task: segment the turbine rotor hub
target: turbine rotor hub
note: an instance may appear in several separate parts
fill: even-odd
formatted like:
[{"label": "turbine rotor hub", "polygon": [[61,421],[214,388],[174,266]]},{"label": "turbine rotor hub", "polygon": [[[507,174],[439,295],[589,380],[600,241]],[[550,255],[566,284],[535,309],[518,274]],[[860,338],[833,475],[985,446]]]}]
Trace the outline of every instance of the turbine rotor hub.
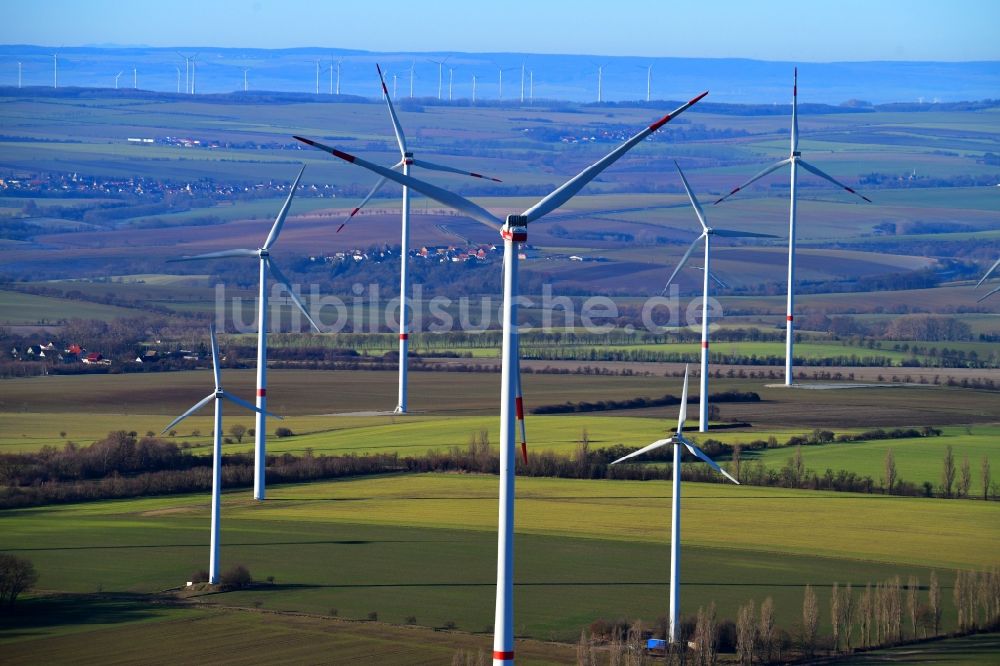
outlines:
[{"label": "turbine rotor hub", "polygon": [[526,242],[527,238],[527,227],[528,221],[526,216],[520,215],[508,215],[506,222],[501,229],[501,234],[504,240],[510,240],[516,242]]}]

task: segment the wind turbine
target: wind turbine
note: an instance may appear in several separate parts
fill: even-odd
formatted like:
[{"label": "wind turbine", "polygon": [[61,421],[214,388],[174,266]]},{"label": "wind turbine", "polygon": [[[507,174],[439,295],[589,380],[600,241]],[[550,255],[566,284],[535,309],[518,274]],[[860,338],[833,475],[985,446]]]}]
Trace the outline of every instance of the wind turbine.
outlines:
[{"label": "wind turbine", "polygon": [[[178,55],[185,60],[185,92],[186,94],[190,92],[190,76],[189,72],[190,68],[190,63],[192,58],[181,53],[177,52]],[[178,83],[179,81],[179,67],[178,69]]]},{"label": "wind turbine", "polygon": [[[430,62],[438,65],[438,85],[437,98],[439,101],[442,99],[443,83],[443,65],[447,62],[448,58],[444,58],[446,59],[440,61],[434,60],[430,60]],[[450,84],[449,86],[449,94],[450,92]]]},{"label": "wind turbine", "polygon": [[477,78],[476,74],[473,74],[472,79],[472,104],[474,105],[476,101],[477,82]]},{"label": "wind turbine", "polygon": [[431,198],[499,231],[504,241],[503,276],[504,289],[500,407],[500,475],[497,576],[493,665],[514,663],[513,586],[513,553],[515,430],[519,389],[518,332],[517,304],[518,296],[518,258],[517,245],[527,242],[527,225],[566,203],[588,183],[652,133],[707,95],[707,90],[645,128],[521,213],[509,215],[502,221],[491,213],[461,196],[421,180],[402,174],[339,150],[299,136],[294,138],[398,183],[412,188]]},{"label": "wind turbine", "polygon": [[22,63],[23,62],[19,61],[17,62],[18,68],[18,88],[20,89],[22,86]]},{"label": "wind turbine", "polygon": [[137,89],[137,69],[135,65],[133,65],[133,89]]},{"label": "wind turbine", "polygon": [[414,79],[415,65],[415,61],[411,61],[411,66],[409,72],[410,72],[409,97],[412,99],[414,95]]},{"label": "wind turbine", "polygon": [[116,74],[114,78],[115,84],[115,89],[117,90],[119,86],[119,79],[122,75],[124,71],[120,71],[120,72]]},{"label": "wind turbine", "polygon": [[320,59],[316,59],[315,64],[315,94],[319,96],[320,90],[320,67],[321,63]]},{"label": "wind turbine", "polygon": [[[209,403],[214,401],[215,407],[213,437],[213,461],[210,552],[209,567],[209,583],[216,585],[219,581],[220,514],[221,504],[222,425],[223,400],[228,400],[237,405],[261,415],[265,412],[251,404],[223,390],[221,382],[221,375],[219,361],[219,352],[214,323],[210,328],[214,380],[215,388],[212,392],[166,426],[161,433],[167,432],[171,428]],[[280,420],[282,417],[270,414]]]},{"label": "wind turbine", "polygon": [[683,428],[687,407],[688,385],[688,370],[686,366],[677,428],[675,434],[671,437],[659,440],[612,462],[613,465],[667,445],[673,444],[673,475],[671,511],[671,567],[669,617],[669,643],[676,643],[679,639],[679,629],[678,618],[680,602],[680,567],[681,561],[680,540],[681,458],[681,444],[692,454],[700,459],[734,483],[739,485],[739,481],[723,469],[698,447],[683,436]]},{"label": "wind turbine", "polygon": [[793,382],[793,353],[794,331],[793,323],[794,301],[794,265],[797,167],[800,167],[832,183],[871,204],[870,199],[841,183],[818,168],[802,160],[798,145],[799,137],[797,118],[797,66],[794,71],[793,86],[791,144],[790,156],[766,168],[724,196],[715,201],[713,205],[718,204],[752,183],[786,165],[790,165],[790,202],[786,323],[786,348],[785,385],[790,386]]},{"label": "wind turbine", "polygon": [[[988,270],[979,281],[976,286],[977,289],[987,280],[1000,265],[1000,259],[998,259]],[[1000,285],[987,293],[976,301],[981,302],[987,298],[1000,290]]]},{"label": "wind turbine", "polygon": [[765,237],[774,238],[774,235],[718,229],[708,227],[703,209],[690,187],[687,180],[676,161],[675,166],[680,176],[688,197],[702,228],[702,232],[689,247],[667,281],[664,291],[668,288],[675,277],[685,264],[699,242],[704,240],[704,251],[701,348],[700,387],[699,432],[708,432],[708,377],[709,347],[709,319],[708,315],[709,283],[710,278],[718,279],[711,274],[710,261],[710,241],[713,236],[737,238],[742,237],[760,238]]},{"label": "wind turbine", "polygon": [[243,68],[244,80],[244,92],[248,92],[248,72],[251,70],[248,68]]},{"label": "wind turbine", "polygon": [[56,89],[58,88],[58,52],[53,53],[53,64],[54,68],[53,73],[53,88]]},{"label": "wind turbine", "polygon": [[647,65],[646,90],[646,102],[650,102],[651,98],[651,91],[652,69],[652,65]]},{"label": "wind turbine", "polygon": [[296,177],[268,235],[260,249],[233,249],[192,256],[186,256],[171,261],[183,261],[245,257],[256,257],[259,262],[258,338],[256,407],[258,412],[255,427],[255,454],[254,499],[264,500],[266,493],[265,475],[266,471],[266,391],[268,308],[267,274],[285,289],[291,299],[308,320],[313,329],[319,332],[319,328],[308,312],[301,300],[292,288],[289,281],[270,256],[270,252],[280,233],[305,167],[303,166]]},{"label": "wind turbine", "polygon": [[520,99],[521,106],[524,104],[525,96],[525,64],[523,60],[520,68],[521,72]]},{"label": "wind turbine", "polygon": [[175,66],[176,71],[177,75],[176,84],[176,93],[179,94],[180,92],[180,72],[179,67]]},{"label": "wind turbine", "polygon": [[597,96],[597,102],[600,103],[603,101],[602,96],[603,74],[603,64],[598,66],[598,73]]},{"label": "wind turbine", "polygon": [[335,94],[339,96],[341,93],[341,66],[344,58],[341,58],[336,61],[336,71],[337,75],[336,82],[336,89]]},{"label": "wind turbine", "polygon": [[[408,331],[407,314],[409,233],[410,225],[410,197],[409,188],[404,185],[403,192],[401,231],[400,315],[398,403],[393,413],[406,414],[408,407]],[[453,173],[500,182],[498,179],[476,173],[414,159],[413,153],[407,149],[405,134],[394,108],[380,67],[376,65],[382,89],[402,159],[390,168],[401,169],[403,174],[409,176],[412,165],[425,169]],[[338,233],[364,207],[386,182],[387,178],[383,176],[376,183],[369,193],[358,206],[353,209],[337,230]]]},{"label": "wind turbine", "polygon": [[453,96],[452,97],[453,90],[453,78],[454,68],[449,68],[449,73],[448,96],[448,100],[452,102]]}]

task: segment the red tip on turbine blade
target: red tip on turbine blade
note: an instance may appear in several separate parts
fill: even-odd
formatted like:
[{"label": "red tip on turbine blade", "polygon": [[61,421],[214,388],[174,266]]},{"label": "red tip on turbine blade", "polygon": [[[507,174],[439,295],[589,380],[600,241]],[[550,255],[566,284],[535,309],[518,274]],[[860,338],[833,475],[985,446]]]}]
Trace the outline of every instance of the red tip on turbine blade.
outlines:
[{"label": "red tip on turbine blade", "polygon": [[519,421],[524,419],[523,405],[523,401],[521,397],[515,397],[515,405],[516,417]]},{"label": "red tip on turbine blade", "polygon": [[349,154],[334,148],[331,148],[331,153],[335,156],[346,161],[353,163],[355,160],[355,156]]},{"label": "red tip on turbine blade", "polygon": [[709,91],[705,91],[691,100],[689,101],[688,106],[692,105],[696,103],[709,94]]},{"label": "red tip on turbine blade", "polygon": [[350,214],[349,217],[350,218],[357,214],[360,210],[360,207],[355,207]]},{"label": "red tip on turbine blade", "polygon": [[521,445],[522,457],[525,464],[529,463],[528,462],[527,450],[526,443],[522,441]]},{"label": "red tip on turbine blade", "polygon": [[489,177],[490,180],[496,182],[503,182],[502,180],[497,178]]}]

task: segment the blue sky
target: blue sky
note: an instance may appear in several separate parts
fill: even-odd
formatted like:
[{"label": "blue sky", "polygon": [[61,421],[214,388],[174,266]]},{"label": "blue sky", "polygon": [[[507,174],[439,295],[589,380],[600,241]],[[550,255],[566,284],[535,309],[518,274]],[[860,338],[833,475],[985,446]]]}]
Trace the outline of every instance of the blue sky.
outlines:
[{"label": "blue sky", "polygon": [[730,57],[807,62],[866,60],[1000,60],[1000,0],[843,0],[821,4],[807,0],[707,0],[683,2],[639,0],[557,2],[550,0],[503,0],[491,3],[450,0],[355,0],[344,1],[272,0],[166,0],[161,2],[96,0],[41,0],[7,5],[0,31],[0,43],[69,46],[96,44],[281,48],[313,46],[381,51],[436,51],[558,53],[672,57]]}]

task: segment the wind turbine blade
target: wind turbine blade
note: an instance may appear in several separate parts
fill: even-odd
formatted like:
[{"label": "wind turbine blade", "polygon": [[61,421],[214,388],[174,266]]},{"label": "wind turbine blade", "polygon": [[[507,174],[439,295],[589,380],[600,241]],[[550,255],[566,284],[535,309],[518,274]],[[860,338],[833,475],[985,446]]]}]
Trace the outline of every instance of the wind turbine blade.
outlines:
[{"label": "wind turbine blade", "polygon": [[853,189],[841,183],[816,167],[800,159],[798,161],[798,165],[810,172],[838,186],[852,194],[859,197],[869,203],[872,203],[872,200],[865,196],[857,192]]},{"label": "wind turbine blade", "polygon": [[989,269],[977,283],[976,288],[980,287],[984,281],[988,279],[993,272],[1000,266],[1000,259],[998,259]]},{"label": "wind turbine blade", "polygon": [[263,245],[263,249],[269,249],[277,239],[287,215],[301,178],[305,168],[303,164],[291,187],[289,193],[284,203],[277,216],[270,232]]},{"label": "wind turbine blade", "polygon": [[519,427],[521,442],[521,450],[524,463],[528,464],[525,423],[524,418],[523,399],[521,381],[519,350],[519,341],[515,359],[516,384],[515,405],[515,409],[516,419]]},{"label": "wind turbine blade", "polygon": [[712,204],[715,205],[723,201],[759,179],[786,165],[791,163],[791,158],[787,158],[764,169],[739,186],[730,191],[729,193],[718,199]]},{"label": "wind turbine blade", "polygon": [[565,203],[605,169],[616,161],[632,148],[651,134],[706,96],[708,92],[706,91],[671,112],[630,138],[599,160],[586,168],[574,177],[559,187],[523,213],[529,223],[558,208]]},{"label": "wind turbine blade", "polygon": [[317,333],[321,332],[319,327],[309,314],[304,304],[292,288],[288,279],[272,260],[268,256],[266,263],[268,269],[289,295],[292,300],[306,318]]},{"label": "wind turbine blade", "polygon": [[744,237],[749,238],[778,238],[776,235],[742,231],[718,229],[713,229],[712,232],[715,236],[738,238]]},{"label": "wind turbine blade", "polygon": [[977,300],[977,303],[981,302],[990,296],[1000,291],[1000,286],[998,286]]},{"label": "wind turbine blade", "polygon": [[376,64],[382,88],[384,98],[386,101],[401,155],[405,160],[406,154],[406,148],[405,135],[401,126],[390,98],[380,66]]},{"label": "wind turbine blade", "polygon": [[714,281],[720,286],[725,289],[728,289],[728,285],[719,278],[713,273],[709,270],[709,277]]},{"label": "wind turbine blade", "polygon": [[665,293],[671,283],[691,255],[697,245],[705,236],[704,232],[703,234],[699,235],[687,250],[668,279],[663,291]]},{"label": "wind turbine blade", "polygon": [[689,200],[693,207],[704,231],[708,230],[703,209],[695,196],[691,190],[685,176],[678,163],[674,161],[675,166],[680,176]]},{"label": "wind turbine blade", "polygon": [[210,334],[212,357],[213,371],[216,391],[221,388],[221,376],[219,350],[214,323],[210,325]]},{"label": "wind turbine blade", "polygon": [[797,114],[797,68],[795,66],[793,76],[793,90],[792,113],[792,122],[791,149],[793,154],[798,151],[799,136]]},{"label": "wind turbine blade", "polygon": [[184,256],[177,258],[167,259],[168,263],[187,261],[241,257],[254,257],[258,256],[258,251],[250,249],[235,249],[188,256]]},{"label": "wind turbine blade", "polygon": [[715,470],[723,475],[734,483],[740,485],[739,481],[731,475],[714,461],[698,447],[681,437],[681,441],[691,454],[697,457],[708,464]]},{"label": "wind turbine blade", "polygon": [[225,392],[223,392],[222,397],[234,403],[251,411],[269,416],[283,421],[283,417],[268,411],[259,409],[255,405],[235,396]]},{"label": "wind turbine blade", "polygon": [[337,229],[336,233],[339,233],[346,225],[371,199],[381,188],[387,180],[385,177],[381,177],[376,183],[372,189],[364,199],[354,208]]},{"label": "wind turbine blade", "polygon": [[687,413],[688,392],[689,380],[689,366],[685,365],[685,371],[684,380],[677,427],[677,434],[681,435],[686,417]]},{"label": "wind turbine blade", "polygon": [[180,422],[200,409],[211,401],[216,398],[216,393],[213,392],[201,400],[183,414],[172,421],[162,430],[160,434],[164,433],[171,429],[172,427]]},{"label": "wind turbine blade", "polygon": [[662,439],[624,456],[612,462],[612,465],[619,463],[623,461],[643,454],[661,447],[665,446],[674,442],[673,438],[669,438],[665,439]]},{"label": "wind turbine blade", "polygon": [[411,188],[444,205],[452,208],[496,230],[503,224],[499,219],[481,207],[465,198],[419,179],[401,174],[339,150],[300,136],[294,136],[295,139],[329,153],[338,158],[369,170],[390,180]]},{"label": "wind turbine blade", "polygon": [[489,180],[496,182],[503,182],[496,178],[447,166],[440,165],[422,160],[413,159],[413,165],[425,169],[465,175],[477,178]]}]

